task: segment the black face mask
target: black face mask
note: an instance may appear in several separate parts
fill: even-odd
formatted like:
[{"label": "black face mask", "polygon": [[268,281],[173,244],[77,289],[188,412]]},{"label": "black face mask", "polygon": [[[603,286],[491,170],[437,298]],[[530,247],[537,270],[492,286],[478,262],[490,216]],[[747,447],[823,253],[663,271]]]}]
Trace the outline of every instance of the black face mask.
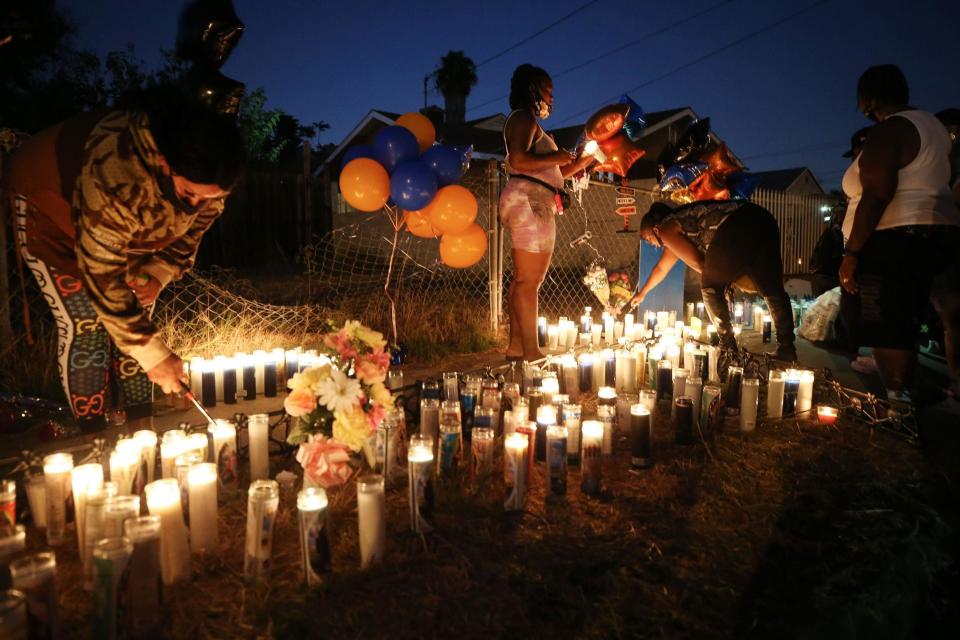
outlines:
[{"label": "black face mask", "polygon": [[186,202],[177,193],[171,174],[161,173],[157,178],[157,182],[161,192],[166,200],[167,200],[180,212],[189,215],[194,215],[200,210],[202,205],[198,206],[193,206]]}]

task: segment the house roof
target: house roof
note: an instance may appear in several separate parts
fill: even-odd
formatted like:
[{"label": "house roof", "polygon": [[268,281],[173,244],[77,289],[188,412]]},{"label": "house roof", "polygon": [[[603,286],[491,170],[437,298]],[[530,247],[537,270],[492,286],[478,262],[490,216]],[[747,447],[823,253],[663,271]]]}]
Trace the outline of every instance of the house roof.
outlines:
[{"label": "house roof", "polygon": [[[475,159],[490,158],[503,159],[506,154],[502,133],[502,129],[506,116],[500,112],[453,125],[437,124],[437,141],[456,146],[473,144]],[[645,113],[646,126],[641,137],[636,144],[645,151],[645,155],[634,166],[629,175],[630,179],[657,178],[656,161],[667,141],[665,136],[650,136],[657,131],[686,118],[694,121],[698,116],[689,106]],[[330,166],[338,166],[341,157],[346,148],[355,144],[370,143],[375,135],[384,127],[393,124],[400,114],[378,109],[370,111],[315,172],[320,173]],[[580,124],[549,130],[561,148],[574,149],[584,126]]]},{"label": "house roof", "polygon": [[808,167],[796,167],[786,169],[751,172],[758,180],[757,187],[770,190],[782,191],[786,191],[802,176],[807,172],[819,188],[819,183]]}]

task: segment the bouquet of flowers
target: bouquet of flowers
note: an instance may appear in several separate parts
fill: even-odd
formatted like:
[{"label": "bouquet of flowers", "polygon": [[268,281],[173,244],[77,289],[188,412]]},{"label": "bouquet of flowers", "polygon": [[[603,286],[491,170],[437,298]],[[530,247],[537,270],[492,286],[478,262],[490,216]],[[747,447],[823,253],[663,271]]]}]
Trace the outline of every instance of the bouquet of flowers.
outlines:
[{"label": "bouquet of flowers", "polygon": [[610,300],[610,289],[606,270],[601,260],[595,260],[588,266],[582,281],[589,289],[594,294],[604,307],[608,307]]},{"label": "bouquet of flowers", "polygon": [[608,277],[610,292],[610,306],[616,309],[616,316],[629,303],[633,296],[633,286],[627,273],[621,271],[612,273]]},{"label": "bouquet of flowers", "polygon": [[290,392],[284,402],[285,411],[296,421],[288,437],[288,443],[301,445],[296,458],[304,468],[305,477],[315,485],[327,487],[344,483],[354,473],[350,463],[362,451],[369,457],[371,452],[370,441],[380,423],[393,404],[393,397],[384,384],[390,364],[390,353],[386,349],[387,342],[382,334],[354,321],[347,321],[343,326],[324,335],[321,341],[330,363],[308,368],[294,375],[288,382]]}]

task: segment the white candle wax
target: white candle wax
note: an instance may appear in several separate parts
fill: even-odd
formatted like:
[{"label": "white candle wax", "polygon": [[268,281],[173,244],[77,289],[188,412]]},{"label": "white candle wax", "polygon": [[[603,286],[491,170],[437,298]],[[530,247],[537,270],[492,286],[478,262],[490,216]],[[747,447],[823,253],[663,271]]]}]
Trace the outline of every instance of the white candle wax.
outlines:
[{"label": "white candle wax", "polygon": [[522,510],[525,506],[528,480],[527,475],[528,467],[527,463],[528,437],[521,433],[514,433],[505,438],[504,445],[504,474],[507,497],[504,504],[504,509],[508,511]]},{"label": "white candle wax", "polygon": [[195,553],[202,551],[214,551],[219,544],[218,523],[217,479],[216,465],[212,463],[201,463],[191,466],[187,474],[189,501],[190,529],[190,542],[191,550]]},{"label": "white candle wax", "polygon": [[174,467],[176,458],[180,456],[185,450],[185,446],[186,436],[183,430],[175,429],[164,433],[161,439],[160,451],[161,461],[161,476],[164,478],[175,478]]},{"label": "white candle wax", "polygon": [[193,453],[198,456],[200,462],[208,461],[209,455],[209,441],[205,433],[196,432],[187,435],[183,445],[183,453]]},{"label": "white candle wax", "polygon": [[624,335],[624,326],[623,322],[619,321],[615,321],[613,327],[613,342],[619,342]]},{"label": "white candle wax", "polygon": [[250,480],[265,479],[270,478],[269,465],[269,426],[267,414],[253,414],[248,417],[248,432],[250,467]]},{"label": "white candle wax", "polygon": [[133,437],[140,445],[142,458],[146,465],[147,475],[145,479],[146,484],[154,480],[155,471],[157,440],[157,435],[155,431],[149,430],[140,430],[135,432]]},{"label": "white candle wax", "polygon": [[708,382],[718,383],[719,381],[718,369],[719,347],[711,345],[707,347],[708,359]]},{"label": "white candle wax", "polygon": [[691,398],[693,406],[693,415],[694,423],[699,421],[700,410],[702,402],[702,379],[698,377],[688,377],[684,385],[684,394]]},{"label": "white candle wax", "polygon": [[196,397],[201,398],[202,376],[204,359],[201,357],[192,357],[190,360],[190,387],[191,393]]},{"label": "white candle wax", "polygon": [[255,377],[257,393],[258,395],[262,395],[264,391],[265,373],[265,365],[268,358],[267,353],[263,350],[255,350],[252,355],[253,355],[255,370]]},{"label": "white candle wax", "polygon": [[800,385],[797,397],[797,414],[810,412],[812,408],[814,373],[808,370],[804,370],[800,372]]},{"label": "white candle wax", "polygon": [[604,319],[603,326],[604,324],[604,339],[607,344],[612,344],[615,342],[614,329],[614,320],[612,316],[607,315]]},{"label": "white candle wax", "polygon": [[357,484],[359,542],[361,557],[361,567],[366,568],[379,561],[383,558],[385,552],[386,538],[386,524],[384,482],[382,476],[374,474],[359,477]]},{"label": "white candle wax", "polygon": [[65,538],[66,526],[66,506],[72,492],[71,481],[71,474],[73,467],[73,458],[71,454],[65,453],[57,453],[46,456],[43,460],[44,473],[46,489],[47,525],[47,543],[52,546],[61,544]]},{"label": "white candle wax", "polygon": [[101,489],[104,481],[103,467],[98,462],[76,466],[72,472],[71,485],[74,498],[74,508],[79,552],[82,558],[85,548],[85,528],[86,497],[89,492]]},{"label": "white candle wax", "polygon": [[111,452],[109,461],[110,467],[110,478],[112,482],[116,483],[118,495],[132,495],[137,471],[141,461],[139,445],[135,453],[130,447],[120,447],[119,443],[127,441],[118,441],[118,448]]},{"label": "white candle wax", "polygon": [[604,385],[605,373],[605,362],[602,352],[594,352],[592,355],[592,390],[595,394],[599,391],[600,387]]},{"label": "white candle wax", "polygon": [[547,348],[551,350],[557,350],[559,346],[559,337],[560,329],[555,325],[550,325],[547,330]]},{"label": "white candle wax", "polygon": [[591,339],[591,344],[595,347],[600,346],[601,342],[602,324],[592,324],[590,333]]},{"label": "white candle wax", "polygon": [[162,577],[164,584],[172,584],[190,578],[190,556],[188,534],[183,518],[180,497],[180,489],[174,478],[166,478],[149,483],[145,489],[149,513],[160,517],[161,526],[160,552]]},{"label": "white candle wax", "polygon": [[227,364],[227,358],[223,355],[218,355],[213,358],[212,365],[215,376],[215,386],[216,400],[219,402],[223,402],[223,372]]},{"label": "white candle wax", "polygon": [[212,434],[213,446],[213,461],[217,466],[219,487],[223,490],[232,490],[236,488],[238,480],[236,434],[236,427],[231,421],[217,419],[215,424],[209,426],[208,431]]},{"label": "white candle wax", "polygon": [[580,395],[578,369],[576,358],[572,355],[566,355],[562,360],[562,366],[563,384],[564,392],[569,396],[571,400],[578,400]]},{"label": "white candle wax", "polygon": [[740,417],[739,421],[741,431],[746,432],[753,431],[756,427],[758,409],[759,389],[759,380],[755,378],[744,378],[741,383]]},{"label": "white candle wax", "polygon": [[576,345],[577,341],[578,328],[576,324],[572,321],[568,321],[566,325],[567,327],[567,333],[566,348],[572,348]]},{"label": "white candle wax", "polygon": [[769,374],[767,393],[767,408],[766,413],[767,417],[778,418],[782,416],[784,389],[784,372],[779,370],[772,370]]},{"label": "white candle wax", "polygon": [[581,435],[582,440],[581,459],[581,489],[588,494],[599,494],[601,485],[601,460],[604,428],[601,422],[590,420],[582,422]]}]

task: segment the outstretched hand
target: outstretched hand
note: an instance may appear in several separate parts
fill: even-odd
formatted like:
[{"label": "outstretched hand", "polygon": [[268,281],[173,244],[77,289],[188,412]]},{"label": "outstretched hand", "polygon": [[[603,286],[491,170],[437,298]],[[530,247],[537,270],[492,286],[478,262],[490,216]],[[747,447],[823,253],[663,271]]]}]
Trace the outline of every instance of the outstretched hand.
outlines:
[{"label": "outstretched hand", "polygon": [[644,301],[645,297],[645,293],[636,293],[631,299],[629,303],[629,308],[632,310],[638,306]]}]

